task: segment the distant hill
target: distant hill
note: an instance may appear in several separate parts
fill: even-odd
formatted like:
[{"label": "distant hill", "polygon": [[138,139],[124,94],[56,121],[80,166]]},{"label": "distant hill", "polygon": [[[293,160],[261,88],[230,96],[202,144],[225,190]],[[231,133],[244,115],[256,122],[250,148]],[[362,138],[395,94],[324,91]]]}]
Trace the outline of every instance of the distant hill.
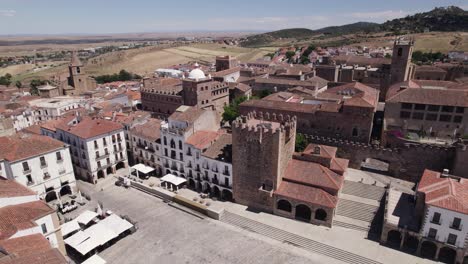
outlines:
[{"label": "distant hill", "polygon": [[399,34],[402,33],[414,33],[423,32],[427,30],[432,31],[443,31],[447,32],[454,31],[468,31],[468,12],[458,7],[453,6],[436,8],[428,12],[420,13],[403,18],[391,20],[381,24],[366,22],[360,22],[339,26],[332,26],[316,30],[312,30],[305,28],[298,28],[286,29],[250,36],[242,43],[243,46],[252,47],[265,46],[279,39],[291,39],[302,40],[316,36],[323,35],[326,37],[331,37],[350,34],[365,33],[369,33],[387,31]]},{"label": "distant hill", "polygon": [[436,8],[431,11],[417,14],[403,18],[391,20],[386,22],[381,25],[382,31],[405,32],[418,33],[426,30],[433,31],[468,31],[468,12],[458,7],[452,6],[444,7]]}]

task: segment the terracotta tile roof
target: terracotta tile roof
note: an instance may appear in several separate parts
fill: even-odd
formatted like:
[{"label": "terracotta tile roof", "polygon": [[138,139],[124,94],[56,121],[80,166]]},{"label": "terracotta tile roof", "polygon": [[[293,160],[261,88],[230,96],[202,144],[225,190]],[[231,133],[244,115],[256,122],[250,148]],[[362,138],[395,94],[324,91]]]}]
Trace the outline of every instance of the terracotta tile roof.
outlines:
[{"label": "terracotta tile roof", "polygon": [[242,83],[230,83],[231,90],[232,89],[237,89],[244,93],[252,89],[249,85]]},{"label": "terracotta tile roof", "polygon": [[69,133],[77,136],[83,139],[91,138],[113,132],[116,132],[123,129],[122,125],[116,122],[100,119],[93,119],[88,117],[84,117],[78,124],[74,125],[69,125],[63,122],[57,125],[56,129],[60,129]]},{"label": "terracotta tile roof", "polygon": [[201,130],[196,132],[186,140],[186,143],[191,145],[198,149],[204,150],[211,146],[215,141],[219,138],[220,134],[218,131],[205,131]]},{"label": "terracotta tile roof", "polygon": [[304,81],[298,80],[279,78],[266,78],[258,77],[256,78],[255,79],[255,83],[262,84],[273,84],[284,85],[288,85],[292,87],[296,86],[311,87],[315,87],[316,85],[320,88],[324,86],[322,82],[318,81],[318,79],[316,79],[321,77],[313,78]]},{"label": "terracotta tile roof", "polygon": [[225,133],[220,135],[218,139],[210,146],[206,149],[206,150],[202,155],[209,158],[231,163],[232,159],[232,135],[230,134]]},{"label": "terracotta tile roof", "polygon": [[232,74],[236,72],[239,72],[241,68],[239,67],[233,67],[235,68],[228,69],[221,71],[216,72],[212,72],[208,73],[210,74],[214,77],[223,77],[227,75]]},{"label": "terracotta tile roof", "polygon": [[429,170],[425,170],[421,178],[417,191],[425,193],[425,203],[434,206],[454,211],[464,214],[468,214],[468,181],[463,178],[454,179],[449,177],[442,177],[441,173]]},{"label": "terracotta tile roof", "polygon": [[172,114],[169,117],[169,119],[184,122],[192,123],[196,121],[204,112],[205,110],[190,106],[190,107],[184,106],[188,108],[186,109],[180,110],[180,107]]},{"label": "terracotta tile roof", "polygon": [[141,93],[137,91],[134,91],[130,90],[126,92],[127,96],[130,96],[128,97],[132,99],[130,100],[141,100]]},{"label": "terracotta tile roof", "polygon": [[338,198],[328,193],[321,189],[308,186],[291,182],[283,181],[275,192],[276,195],[278,195],[316,205],[329,208],[334,208],[337,206]]},{"label": "terracotta tile roof", "polygon": [[304,149],[303,153],[306,153],[315,154],[315,148],[320,148],[320,152],[319,156],[325,157],[328,158],[334,158],[336,157],[337,149],[338,148],[330,146],[314,144],[310,144]]},{"label": "terracotta tile roof", "polygon": [[31,228],[36,226],[35,220],[55,212],[55,210],[48,206],[45,202],[41,201],[36,201],[32,202],[15,205],[7,206],[0,208],[0,240],[4,239],[9,238],[17,232],[23,230]]},{"label": "terracotta tile roof", "polygon": [[394,95],[387,99],[387,102],[394,103],[416,103],[421,104],[440,105],[444,105],[464,107],[468,107],[468,90],[459,89],[417,88],[408,88],[398,92]]},{"label": "terracotta tile roof", "polygon": [[13,180],[6,179],[2,177],[0,177],[0,197],[11,197],[32,196],[37,194],[28,188],[20,184]]},{"label": "terracotta tile roof", "polygon": [[[329,89],[322,94],[337,94],[343,97],[344,105],[364,107],[369,107],[376,108],[378,104],[379,92],[378,90],[358,82],[352,82],[354,83],[349,83],[335,87]],[[350,100],[345,98],[351,96]]]},{"label": "terracotta tile roof", "polygon": [[132,112],[127,115],[123,114],[117,114],[115,120],[115,121],[125,125],[132,125],[133,122],[139,120],[143,120],[148,118],[151,117],[151,113],[150,112],[142,111],[134,111],[136,112]]},{"label": "terracotta tile roof", "polygon": [[50,249],[46,251],[33,253],[31,254],[25,255],[18,257],[5,257],[0,260],[0,264],[33,264],[31,263],[38,264],[65,264],[69,263],[61,253],[58,249],[54,248],[55,249]]},{"label": "terracotta tile roof", "polygon": [[416,66],[416,72],[441,72],[445,73],[447,72],[443,69],[439,67],[427,65],[423,65],[425,66]]},{"label": "terracotta tile roof", "polygon": [[380,67],[384,64],[388,64],[391,63],[391,59],[385,58],[370,58],[362,56],[348,55],[337,55],[339,56],[334,56],[333,59],[337,64],[341,64],[354,65],[356,64],[361,66],[365,66],[369,65],[375,67]]},{"label": "terracotta tile roof", "polygon": [[3,159],[10,161],[15,161],[24,159],[36,156],[56,150],[60,149],[64,147],[64,143],[49,137],[45,136],[24,133],[20,133],[13,136],[7,137],[0,137],[0,160]]},{"label": "terracotta tile roof", "polygon": [[289,111],[292,113],[313,113],[322,111],[325,112],[339,112],[341,105],[335,102],[325,102],[322,104],[311,104],[291,103],[279,101],[258,100],[251,100],[241,103],[240,108],[246,109],[251,107],[256,108],[268,110],[279,111]]},{"label": "terracotta tile roof", "polygon": [[147,122],[143,124],[135,125],[136,126],[131,129],[132,136],[133,135],[153,141],[160,139],[160,133],[162,120],[157,119],[153,118],[150,118]]},{"label": "terracotta tile roof", "polygon": [[291,100],[296,101],[302,101],[303,98],[293,93],[287,92],[276,92],[278,93],[274,93],[263,98],[262,99],[262,100],[277,101],[290,102]]},{"label": "terracotta tile roof", "polygon": [[41,128],[51,131],[53,131],[55,132],[58,125],[64,123],[66,124],[67,123],[71,122],[75,117],[74,115],[71,115],[57,119],[53,120],[51,120],[41,124]]},{"label": "terracotta tile roof", "polygon": [[23,129],[22,132],[28,133],[32,134],[41,135],[41,126],[39,125],[33,125]]},{"label": "terracotta tile roof", "polygon": [[4,249],[9,255],[14,255],[17,257],[19,257],[33,253],[48,251],[51,247],[50,242],[41,234],[35,234],[16,238],[14,238],[0,241],[0,248]]},{"label": "terracotta tile roof", "polygon": [[320,188],[326,188],[337,191],[342,187],[343,181],[343,177],[334,172],[327,168],[317,163],[292,159],[288,163],[288,165],[285,174],[284,179],[290,181]]}]

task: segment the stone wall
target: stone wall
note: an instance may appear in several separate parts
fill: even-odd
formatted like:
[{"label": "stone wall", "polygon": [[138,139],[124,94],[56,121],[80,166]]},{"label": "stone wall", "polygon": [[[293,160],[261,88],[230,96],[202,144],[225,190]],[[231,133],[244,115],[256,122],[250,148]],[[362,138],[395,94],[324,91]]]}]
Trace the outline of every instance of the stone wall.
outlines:
[{"label": "stone wall", "polygon": [[333,146],[338,148],[337,156],[341,158],[349,159],[351,168],[359,169],[362,162],[369,158],[380,160],[389,163],[389,175],[404,180],[415,182],[419,180],[425,169],[429,169],[437,171],[441,171],[446,168],[451,168],[456,158],[456,147],[452,146],[446,147],[442,147],[427,145],[410,145],[398,148],[383,148],[378,146],[350,141],[324,137],[306,135],[307,140],[311,143]]}]

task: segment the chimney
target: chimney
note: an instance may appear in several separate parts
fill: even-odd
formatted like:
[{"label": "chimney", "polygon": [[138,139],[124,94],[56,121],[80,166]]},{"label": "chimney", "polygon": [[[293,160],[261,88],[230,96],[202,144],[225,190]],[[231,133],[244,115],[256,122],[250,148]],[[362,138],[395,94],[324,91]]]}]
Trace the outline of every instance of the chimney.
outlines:
[{"label": "chimney", "polygon": [[449,175],[449,169],[443,169],[442,176],[444,177],[448,177]]}]

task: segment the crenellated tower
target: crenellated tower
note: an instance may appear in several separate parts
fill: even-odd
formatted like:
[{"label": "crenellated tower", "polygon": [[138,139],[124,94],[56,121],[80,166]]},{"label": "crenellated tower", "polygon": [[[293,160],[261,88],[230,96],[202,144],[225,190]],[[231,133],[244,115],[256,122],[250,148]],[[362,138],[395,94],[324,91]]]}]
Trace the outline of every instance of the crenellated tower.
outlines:
[{"label": "crenellated tower", "polygon": [[294,152],[296,131],[296,117],[285,116],[259,112],[260,113],[252,112],[246,116],[242,116],[233,122],[232,126],[233,148],[233,195],[236,202],[242,204],[269,212],[274,208],[273,192],[277,189],[280,184],[286,169],[288,163],[291,159]]}]

